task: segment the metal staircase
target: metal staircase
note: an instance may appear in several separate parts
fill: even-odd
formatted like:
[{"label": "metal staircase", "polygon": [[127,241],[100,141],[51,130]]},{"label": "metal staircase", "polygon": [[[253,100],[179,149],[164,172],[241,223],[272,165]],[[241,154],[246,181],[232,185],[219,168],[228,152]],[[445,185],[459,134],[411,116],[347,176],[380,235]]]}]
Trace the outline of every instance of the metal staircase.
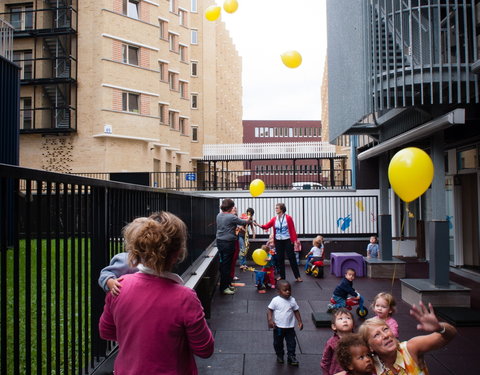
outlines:
[{"label": "metal staircase", "polygon": [[49,99],[52,107],[53,107],[53,117],[52,119],[54,128],[70,128],[70,113],[66,98],[64,94],[58,85],[45,85],[44,88],[45,93]]}]

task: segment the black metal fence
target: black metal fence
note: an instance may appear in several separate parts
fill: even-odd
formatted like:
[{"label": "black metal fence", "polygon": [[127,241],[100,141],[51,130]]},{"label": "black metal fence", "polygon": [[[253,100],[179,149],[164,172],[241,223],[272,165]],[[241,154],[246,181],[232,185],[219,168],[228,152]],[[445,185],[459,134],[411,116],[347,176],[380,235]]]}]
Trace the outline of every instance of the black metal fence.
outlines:
[{"label": "black metal fence", "polygon": [[233,170],[213,171],[153,172],[119,173],[75,173],[76,175],[105,180],[121,180],[127,182],[136,183],[164,189],[171,189],[179,191],[248,190],[250,182],[256,179],[261,179],[265,182],[267,190],[279,190],[329,188],[345,189],[352,187],[352,173],[351,169],[325,170],[320,173],[316,172],[292,169],[285,170],[274,170],[254,172],[250,170],[232,171]]},{"label": "black metal fence", "polygon": [[181,274],[198,258],[215,238],[215,218],[218,212],[218,199],[196,196],[133,185],[87,179],[82,177],[45,172],[0,164],[0,374],[88,374],[108,352],[107,343],[98,337],[97,324],[103,308],[104,293],[96,282],[100,272],[114,254],[122,251],[121,231],[124,225],[136,217],[162,210],[173,212],[185,221],[189,229],[189,258],[176,269]]}]

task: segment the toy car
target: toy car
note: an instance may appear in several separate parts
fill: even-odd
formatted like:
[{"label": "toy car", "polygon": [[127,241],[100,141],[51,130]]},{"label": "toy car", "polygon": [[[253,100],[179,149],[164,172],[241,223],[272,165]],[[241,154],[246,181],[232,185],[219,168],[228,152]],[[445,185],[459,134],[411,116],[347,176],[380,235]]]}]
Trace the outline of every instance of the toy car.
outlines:
[{"label": "toy car", "polygon": [[[347,310],[352,310],[353,306],[355,306],[359,305],[359,299],[352,297],[350,297],[346,299],[346,304],[345,308],[349,309]],[[364,307],[362,302],[362,304],[356,310],[356,314],[361,318],[367,317],[368,313],[368,309]],[[330,302],[331,304],[335,304],[337,302],[332,298],[331,297]]]},{"label": "toy car", "polygon": [[305,272],[307,275],[311,275],[317,278],[323,278],[324,276],[323,267],[324,265],[323,261],[316,261],[312,264],[308,264],[306,269]]}]

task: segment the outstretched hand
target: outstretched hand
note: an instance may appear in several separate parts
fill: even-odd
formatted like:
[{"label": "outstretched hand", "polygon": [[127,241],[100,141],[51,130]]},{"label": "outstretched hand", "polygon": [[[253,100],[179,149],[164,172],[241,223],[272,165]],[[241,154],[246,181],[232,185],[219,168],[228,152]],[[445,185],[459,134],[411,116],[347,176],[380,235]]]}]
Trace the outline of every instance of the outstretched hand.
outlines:
[{"label": "outstretched hand", "polygon": [[418,321],[417,328],[418,330],[422,330],[428,332],[434,332],[438,331],[442,329],[442,327],[439,323],[438,319],[435,314],[433,307],[431,303],[428,304],[428,309],[420,300],[419,306],[413,305],[409,313]]}]

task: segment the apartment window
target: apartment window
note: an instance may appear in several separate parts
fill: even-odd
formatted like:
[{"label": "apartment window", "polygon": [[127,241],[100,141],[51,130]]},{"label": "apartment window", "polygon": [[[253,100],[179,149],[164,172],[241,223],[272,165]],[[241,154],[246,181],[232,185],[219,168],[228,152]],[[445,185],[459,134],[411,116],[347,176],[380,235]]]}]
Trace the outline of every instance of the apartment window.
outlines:
[{"label": "apartment window", "polygon": [[197,128],[196,126],[191,128],[192,134],[192,141],[198,141],[198,126]]},{"label": "apartment window", "polygon": [[259,129],[257,126],[254,130],[255,134],[255,138],[256,136],[258,139],[259,135]]},{"label": "apartment window", "polygon": [[166,40],[167,39],[168,29],[168,22],[165,20],[159,19],[159,35],[160,39]]},{"label": "apartment window", "polygon": [[139,10],[138,8],[139,4],[139,0],[123,0],[123,14],[127,16],[132,18],[139,19]]},{"label": "apartment window", "polygon": [[191,94],[191,108],[194,109],[198,109],[198,94]]},{"label": "apartment window", "polygon": [[293,128],[289,128],[288,131],[288,137],[293,137]]},{"label": "apartment window", "polygon": [[168,75],[169,86],[170,90],[174,90],[177,91],[178,89],[178,85],[177,80],[178,82],[178,74],[173,72],[169,72]]},{"label": "apartment window", "polygon": [[32,50],[27,50],[25,51],[14,51],[13,56],[13,61],[21,67],[20,79],[33,79],[33,71]]},{"label": "apartment window", "polygon": [[191,76],[192,76],[196,77],[198,74],[198,62],[196,61],[191,61]]},{"label": "apartment window", "polygon": [[182,135],[186,135],[187,133],[187,119],[183,117],[180,117],[179,120],[179,126],[180,134]]},{"label": "apartment window", "polygon": [[169,126],[171,129],[175,129],[177,128],[176,123],[176,121],[178,113],[174,111],[169,111],[168,116],[169,114],[169,118],[168,122]]},{"label": "apartment window", "polygon": [[160,60],[159,65],[160,80],[166,82],[167,80],[168,68],[168,64],[165,62],[161,62]]},{"label": "apartment window", "polygon": [[128,112],[132,112],[139,113],[139,96],[140,95],[131,93],[123,92],[122,95],[122,110]]},{"label": "apartment window", "polygon": [[168,36],[169,43],[169,47],[170,51],[177,52],[178,52],[178,35],[171,33],[169,33]]},{"label": "apartment window", "polygon": [[20,123],[21,129],[32,129],[33,121],[32,100],[33,99],[29,97],[25,97],[20,99]]},{"label": "apartment window", "polygon": [[33,8],[32,4],[27,4],[25,5],[21,5],[9,7],[10,15],[10,22],[15,30],[27,30],[33,28]]},{"label": "apartment window", "polygon": [[180,86],[179,84],[180,90],[180,97],[183,99],[187,99],[188,91],[188,83],[184,81],[180,81]]},{"label": "apartment window", "polygon": [[191,44],[198,44],[198,30],[194,29],[192,29],[191,32]]},{"label": "apartment window", "polygon": [[198,12],[198,1],[196,0],[191,0],[191,12]]},{"label": "apartment window", "polygon": [[124,44],[122,44],[122,62],[128,64],[138,66],[139,58],[138,59],[139,52],[139,48],[137,47],[132,46]]},{"label": "apartment window", "polygon": [[179,15],[179,24],[186,27],[187,25],[187,12],[185,10],[181,9],[180,8],[178,13]]},{"label": "apartment window", "polygon": [[179,45],[179,47],[180,61],[185,62],[187,61],[187,47],[183,45]]},{"label": "apartment window", "polygon": [[177,13],[177,0],[169,0],[169,11],[173,13]]},{"label": "apartment window", "polygon": [[159,103],[159,119],[161,124],[166,124],[166,115],[167,105],[163,103]]}]

